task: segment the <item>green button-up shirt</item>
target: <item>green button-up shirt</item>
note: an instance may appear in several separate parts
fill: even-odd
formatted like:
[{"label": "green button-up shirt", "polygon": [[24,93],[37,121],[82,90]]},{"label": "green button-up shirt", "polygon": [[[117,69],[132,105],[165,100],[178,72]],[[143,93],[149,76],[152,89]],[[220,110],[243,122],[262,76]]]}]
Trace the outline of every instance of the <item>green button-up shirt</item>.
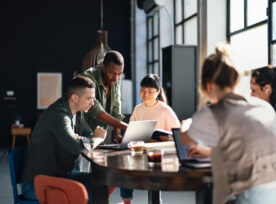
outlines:
[{"label": "green button-up shirt", "polygon": [[[85,114],[85,118],[87,122],[93,131],[96,127],[97,126],[106,127],[106,124],[96,119],[97,117],[108,109],[107,106],[106,90],[102,79],[102,73],[101,68],[102,67],[98,66],[97,67],[88,69],[80,75],[85,76],[89,78],[94,82],[95,86],[95,93],[94,106],[91,107],[89,111]],[[122,120],[124,116],[121,113],[121,80],[119,80],[115,85],[111,87],[111,91],[110,98],[111,96],[110,110],[109,114],[119,120]]]}]

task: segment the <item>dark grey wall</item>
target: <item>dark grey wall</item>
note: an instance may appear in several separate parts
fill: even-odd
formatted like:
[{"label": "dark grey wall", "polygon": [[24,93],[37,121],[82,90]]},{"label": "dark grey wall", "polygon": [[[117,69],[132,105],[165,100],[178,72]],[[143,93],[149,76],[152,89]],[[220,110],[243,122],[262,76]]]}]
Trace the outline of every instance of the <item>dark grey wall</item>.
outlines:
[{"label": "dark grey wall", "polygon": [[[95,46],[96,30],[100,29],[100,0],[58,1],[32,1],[34,2],[16,0],[12,1],[5,0],[0,2],[0,67],[1,71],[0,90],[0,147],[9,147],[11,143],[10,127],[15,113],[19,113],[23,118],[24,126],[33,126],[36,120],[37,109],[36,98],[37,97],[36,78],[37,72],[61,72],[63,75],[63,92],[73,75],[74,71],[81,72],[81,65],[83,57]],[[109,37],[108,38],[110,47],[121,52],[125,58],[125,69],[126,79],[131,77],[130,63],[130,2],[123,0],[104,0],[104,29],[108,30]],[[12,107],[7,102],[3,100],[7,90],[14,90],[18,100]]]}]

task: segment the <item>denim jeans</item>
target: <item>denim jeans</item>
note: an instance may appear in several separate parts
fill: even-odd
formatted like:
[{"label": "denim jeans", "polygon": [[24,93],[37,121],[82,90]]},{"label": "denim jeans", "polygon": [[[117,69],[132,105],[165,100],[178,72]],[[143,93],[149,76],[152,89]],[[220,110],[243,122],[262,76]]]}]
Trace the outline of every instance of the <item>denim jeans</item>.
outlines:
[{"label": "denim jeans", "polygon": [[80,154],[78,157],[74,162],[74,167],[72,171],[78,171],[82,172],[82,164],[83,160],[82,162],[82,157]]},{"label": "denim jeans", "polygon": [[[83,184],[86,188],[88,193],[89,199],[89,203],[91,203],[91,184],[90,173],[85,172],[73,171],[72,171],[68,178],[79,182]],[[23,196],[28,199],[33,200],[37,200],[36,194],[35,193],[34,186],[30,184],[26,183],[22,183],[24,184],[21,184],[21,188]]]},{"label": "denim jeans", "polygon": [[120,188],[120,195],[123,200],[132,200],[133,198],[133,191],[135,190],[131,189],[128,189]]},{"label": "denim jeans", "polygon": [[22,195],[29,200],[38,200],[35,193],[34,186],[30,184],[26,183],[22,183],[21,186]]},{"label": "denim jeans", "polygon": [[268,183],[258,186],[236,196],[237,197],[236,204],[275,204],[276,202],[276,181]]}]

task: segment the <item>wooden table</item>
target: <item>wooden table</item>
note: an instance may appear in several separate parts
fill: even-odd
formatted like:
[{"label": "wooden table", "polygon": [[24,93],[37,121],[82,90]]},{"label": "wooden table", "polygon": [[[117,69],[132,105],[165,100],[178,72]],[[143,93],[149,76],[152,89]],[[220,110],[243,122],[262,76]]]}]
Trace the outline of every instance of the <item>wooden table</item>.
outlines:
[{"label": "wooden table", "polygon": [[196,204],[212,204],[211,172],[211,169],[191,169],[187,167],[183,167],[179,166],[178,160],[177,156],[173,154],[169,155],[164,155],[162,165],[153,167],[149,166],[147,157],[145,154],[141,155],[131,155],[130,151],[95,150],[91,153],[85,156],[91,161],[92,202],[98,204],[103,204],[108,203],[108,186],[114,186],[132,189],[137,189],[148,190],[148,203],[160,204],[160,190],[165,191],[196,191]]},{"label": "wooden table", "polygon": [[12,126],[11,129],[11,134],[13,138],[12,145],[13,150],[15,146],[15,141],[17,136],[23,136],[27,138],[27,143],[29,143],[31,132],[31,128],[27,127],[20,127]]}]

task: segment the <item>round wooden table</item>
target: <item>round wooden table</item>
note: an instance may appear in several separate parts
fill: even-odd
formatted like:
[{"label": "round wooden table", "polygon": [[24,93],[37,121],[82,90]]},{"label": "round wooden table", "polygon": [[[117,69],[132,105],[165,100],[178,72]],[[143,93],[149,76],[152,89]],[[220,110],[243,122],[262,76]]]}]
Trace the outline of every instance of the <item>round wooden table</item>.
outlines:
[{"label": "round wooden table", "polygon": [[84,156],[91,162],[92,202],[101,204],[108,203],[108,186],[114,186],[131,189],[137,189],[148,190],[148,203],[160,203],[160,190],[165,191],[196,191],[196,204],[207,203],[212,203],[211,174],[211,169],[193,169],[179,165],[177,156],[173,154],[164,155],[161,165],[151,166],[148,164],[148,160],[146,154],[140,155],[132,155],[129,150],[121,151],[103,150],[99,149],[92,152]]}]

